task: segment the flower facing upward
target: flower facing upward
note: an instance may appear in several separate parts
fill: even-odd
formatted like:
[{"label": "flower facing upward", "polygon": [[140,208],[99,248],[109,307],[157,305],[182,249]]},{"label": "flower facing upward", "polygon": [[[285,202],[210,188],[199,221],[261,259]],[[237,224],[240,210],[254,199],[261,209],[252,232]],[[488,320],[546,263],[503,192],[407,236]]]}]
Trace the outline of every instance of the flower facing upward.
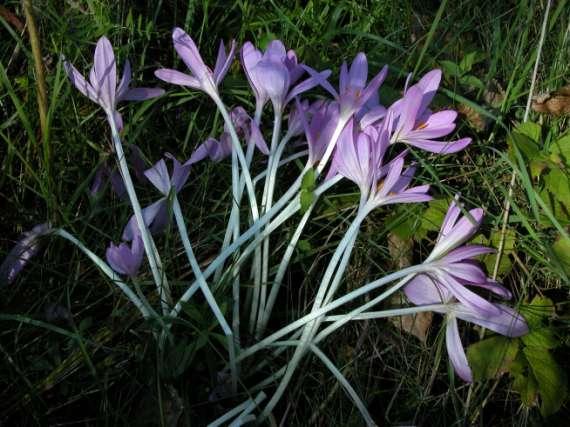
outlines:
[{"label": "flower facing upward", "polygon": [[338,173],[357,184],[361,192],[361,197],[373,207],[397,203],[414,203],[432,200],[428,193],[429,185],[408,188],[415,173],[414,166],[404,170],[404,159],[406,151],[402,152],[387,163],[383,164],[388,142],[388,133],[384,130],[378,132],[368,128],[366,132],[357,130],[354,119],[351,119],[343,131],[338,141],[328,177]]},{"label": "flower facing upward", "polygon": [[492,252],[492,249],[478,245],[464,245],[477,231],[482,219],[482,209],[474,209],[460,219],[461,210],[456,199],[452,203],[444,219],[440,233],[433,251],[423,264],[428,267],[425,273],[418,274],[405,286],[404,291],[409,300],[417,305],[446,304],[446,308],[438,311],[445,314],[447,319],[446,341],[448,353],[455,370],[464,381],[472,381],[472,375],[459,336],[457,318],[477,324],[501,334],[512,337],[523,335],[528,332],[527,324],[515,310],[504,305],[490,302],[467,288],[473,286],[486,289],[503,298],[510,299],[512,294],[501,285],[486,277],[485,273],[473,258],[478,255]]},{"label": "flower facing upward", "polygon": [[216,63],[213,72],[204,62],[196,45],[191,37],[183,30],[177,27],[173,31],[172,37],[174,46],[178,54],[192,73],[192,75],[186,74],[176,70],[164,68],[155,71],[156,77],[162,80],[170,83],[189,87],[203,91],[212,97],[217,97],[217,88],[227,73],[235,55],[235,41],[231,41],[230,49],[227,54],[223,41],[220,42]]},{"label": "flower facing upward", "polygon": [[133,240],[130,246],[126,243],[122,243],[118,245],[110,244],[106,251],[106,257],[107,261],[112,268],[116,272],[133,278],[137,276],[143,259],[144,249],[141,237],[137,235]]},{"label": "flower facing upward", "polygon": [[106,113],[114,115],[118,128],[122,129],[122,122],[121,117],[116,110],[117,103],[121,101],[140,101],[153,98],[162,95],[164,91],[158,88],[130,88],[131,76],[131,68],[128,59],[125,63],[122,77],[117,86],[117,74],[115,58],[111,44],[106,37],[101,37],[98,41],[96,46],[94,58],[94,63],[91,69],[88,82],[74,66],[66,60],[64,63],[64,67],[73,85],[84,95],[102,107]]},{"label": "flower facing upward", "polygon": [[[353,114],[358,113],[364,107],[363,114],[373,110],[378,114],[383,107],[376,105],[377,97],[377,91],[387,75],[388,68],[385,65],[380,72],[367,84],[368,70],[368,65],[366,55],[362,52],[357,54],[349,69],[345,61],[343,62],[340,72],[339,83],[339,91],[337,92],[328,81],[323,81],[321,84],[326,90],[330,92],[340,105],[340,114],[342,118],[347,119]],[[371,105],[366,103],[370,100],[374,101]],[[374,108],[379,106],[380,109]],[[307,69],[312,74],[314,73]]]},{"label": "flower facing upward", "polygon": [[331,72],[327,70],[320,72],[313,71],[312,76],[299,83],[298,82],[307,67],[300,65],[293,50],[286,51],[285,47],[281,41],[273,40],[268,45],[264,53],[256,49],[250,42],[246,42],[241,49],[241,61],[245,72],[256,99],[257,109],[262,108],[269,99],[272,103],[275,111],[280,111],[296,96],[324,82]]}]

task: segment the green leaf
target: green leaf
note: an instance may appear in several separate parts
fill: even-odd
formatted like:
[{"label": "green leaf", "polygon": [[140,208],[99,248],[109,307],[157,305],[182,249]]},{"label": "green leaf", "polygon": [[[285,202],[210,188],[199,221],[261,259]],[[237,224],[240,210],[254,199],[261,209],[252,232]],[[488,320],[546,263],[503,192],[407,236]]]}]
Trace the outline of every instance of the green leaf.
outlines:
[{"label": "green leaf", "polygon": [[559,339],[553,329],[549,327],[545,327],[532,330],[526,335],[522,336],[521,339],[524,344],[529,347],[534,347],[544,349],[552,349],[558,347],[561,343]]},{"label": "green leaf", "polygon": [[509,371],[509,367],[517,355],[518,351],[518,340],[500,336],[493,336],[493,337],[485,339],[469,346],[467,350],[467,356],[475,379],[480,380],[496,378],[504,373]]},{"label": "green leaf", "polygon": [[547,297],[536,295],[529,304],[519,306],[519,313],[524,317],[528,324],[530,329],[538,329],[544,327],[547,323],[548,319],[554,316],[555,312],[555,308],[552,300]]},{"label": "green leaf", "polygon": [[540,148],[537,142],[531,137],[522,133],[514,131],[510,133],[507,137],[507,141],[509,146],[509,153],[510,157],[516,160],[516,157],[514,151],[515,147],[519,150],[525,159],[529,161],[538,158],[541,153]]},{"label": "green leaf", "polygon": [[542,139],[541,136],[541,126],[538,124],[529,121],[518,124],[515,129],[515,132],[526,136],[531,139],[531,140],[539,145]]},{"label": "green leaf", "polygon": [[566,167],[570,165],[570,134],[565,136],[564,136],[553,143],[551,145],[549,148],[550,158],[553,162],[560,164]]},{"label": "green leaf", "polygon": [[460,83],[466,86],[469,86],[474,88],[483,90],[485,89],[485,85],[484,84],[480,79],[473,75],[466,75],[460,78]]},{"label": "green leaf", "polygon": [[527,407],[531,407],[536,406],[537,402],[538,392],[538,384],[531,371],[526,375],[522,374],[516,375],[513,384],[513,389],[519,393],[522,401]]},{"label": "green leaf", "polygon": [[567,381],[565,372],[556,362],[549,352],[537,347],[525,347],[523,351],[533,374],[536,379],[541,399],[540,410],[542,415],[545,417],[553,414],[559,410],[567,395]]},{"label": "green leaf", "polygon": [[570,182],[566,173],[559,169],[553,169],[544,177],[545,189],[552,194],[555,200],[562,204],[565,209],[570,209]]},{"label": "green leaf", "polygon": [[450,199],[436,199],[428,202],[428,208],[424,212],[422,216],[421,225],[424,230],[429,231],[439,231],[440,228],[450,203]]},{"label": "green leaf", "polygon": [[553,244],[552,249],[555,255],[562,266],[566,273],[570,275],[570,239],[560,238]]},{"label": "green leaf", "polygon": [[459,64],[460,69],[464,72],[470,72],[476,60],[477,54],[478,53],[474,51],[466,54],[462,59]]},{"label": "green leaf", "polygon": [[461,69],[460,66],[453,62],[448,60],[441,60],[440,63],[443,69],[445,74],[449,77],[456,77],[458,78],[463,74]]}]

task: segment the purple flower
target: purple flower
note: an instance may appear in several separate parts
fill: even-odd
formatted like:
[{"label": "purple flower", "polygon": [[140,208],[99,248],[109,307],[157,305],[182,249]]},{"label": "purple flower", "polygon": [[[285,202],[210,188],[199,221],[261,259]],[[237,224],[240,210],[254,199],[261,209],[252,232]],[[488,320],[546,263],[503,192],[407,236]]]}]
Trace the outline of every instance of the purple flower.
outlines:
[{"label": "purple flower", "polygon": [[[224,125],[224,131],[218,141],[214,138],[210,137],[199,146],[195,150],[188,161],[183,165],[191,165],[209,157],[212,161],[218,162],[224,159],[230,155],[232,151],[232,143],[228,128]],[[243,138],[249,144],[253,143],[263,154],[267,155],[269,150],[258,126],[242,107],[236,107],[230,113],[230,117],[239,137]]]},{"label": "purple flower", "polygon": [[[189,176],[190,170],[190,166],[186,164],[182,164],[167,152],[166,157],[172,160],[173,165],[171,174],[169,174],[165,161],[162,159],[144,173],[146,177],[152,184],[156,188],[163,194],[163,197],[150,205],[142,209],[142,214],[144,222],[152,234],[159,234],[169,225],[170,218],[167,198],[171,190],[179,192],[186,182]],[[123,231],[122,240],[129,242],[141,234],[134,214],[129,220]]]},{"label": "purple flower", "polygon": [[404,170],[404,159],[406,152],[401,153],[389,162],[383,166],[384,155],[388,146],[388,133],[384,130],[378,132],[373,129],[369,129],[365,132],[358,130],[354,123],[354,119],[351,119],[341,134],[336,149],[331,168],[327,176],[328,177],[337,173],[349,179],[359,186],[362,198],[369,201],[373,207],[397,203],[414,203],[432,200],[428,193],[429,185],[408,188],[415,173],[415,167],[411,167]]},{"label": "purple flower", "polygon": [[437,304],[447,304],[446,308],[439,311],[447,315],[447,325],[446,342],[450,359],[457,373],[466,381],[472,381],[472,377],[459,336],[456,317],[485,327],[503,335],[514,337],[525,334],[528,330],[526,323],[522,317],[512,309],[504,305],[492,303],[467,288],[470,287],[479,287],[490,291],[503,298],[510,299],[512,294],[498,283],[488,278],[480,266],[473,258],[479,255],[492,252],[492,249],[478,245],[464,245],[477,231],[482,220],[483,213],[481,209],[473,209],[460,218],[461,211],[456,198],[451,204],[445,217],[434,249],[424,263],[428,267],[426,273],[417,274],[405,287],[404,291],[409,300],[416,305]]},{"label": "purple flower", "polygon": [[212,97],[217,97],[217,88],[227,73],[234,58],[236,45],[234,40],[231,41],[229,52],[227,54],[223,41],[220,42],[216,63],[213,72],[204,62],[196,45],[191,37],[183,30],[177,27],[173,31],[172,35],[174,46],[178,54],[192,73],[192,76],[173,69],[159,69],[155,71],[155,76],[162,80],[170,83],[189,87],[203,91]]},{"label": "purple flower", "polygon": [[[528,327],[524,318],[513,309],[503,304],[492,304],[495,309],[493,313],[484,312],[462,302],[458,302],[436,276],[420,274],[410,281],[404,289],[407,298],[416,305],[446,304],[445,308],[437,311],[446,315],[446,345],[450,360],[455,370],[462,379],[468,382],[472,382],[472,375],[459,335],[457,319],[461,319],[484,327],[505,336],[517,337],[528,333]],[[510,292],[500,286],[501,290],[498,294],[503,297],[510,297]]]},{"label": "purple flower", "polygon": [[133,278],[137,276],[143,259],[144,249],[141,237],[137,235],[133,240],[130,246],[126,243],[122,243],[117,246],[115,246],[112,242],[106,251],[106,257],[107,261],[113,270],[120,274]]},{"label": "purple flower", "polygon": [[[341,67],[339,82],[339,91],[337,92],[328,81],[322,81],[320,84],[333,95],[340,105],[340,116],[346,119],[352,115],[358,113],[363,109],[359,116],[374,110],[376,114],[383,111],[383,107],[379,106],[377,99],[377,93],[380,86],[384,80],[387,74],[388,69],[385,65],[380,72],[367,84],[368,70],[368,65],[366,55],[362,52],[357,54],[351,65],[350,70],[344,61]],[[313,75],[313,72],[307,68],[308,72]]]},{"label": "purple flower", "polygon": [[162,95],[164,91],[158,88],[130,88],[131,76],[131,69],[129,61],[125,61],[125,64],[122,77],[117,86],[117,74],[115,58],[111,44],[106,37],[101,37],[98,41],[96,46],[94,58],[94,63],[89,75],[89,83],[72,64],[67,61],[64,62],[65,69],[73,85],[84,95],[102,107],[106,113],[114,115],[119,129],[122,129],[122,120],[120,115],[116,110],[117,103],[121,101],[140,101],[153,98]]},{"label": "purple flower", "polygon": [[441,70],[433,70],[425,75],[417,84],[409,88],[405,93],[404,97],[392,105],[388,112],[388,116],[385,120],[390,123],[390,129],[394,128],[391,138],[391,143],[402,142],[430,152],[445,154],[453,153],[461,150],[471,143],[471,138],[464,138],[450,142],[436,140],[453,132],[456,126],[455,121],[457,117],[457,113],[451,109],[432,113],[427,107],[436,93],[441,77]]},{"label": "purple flower", "polygon": [[[300,121],[304,129],[309,151],[309,160],[310,164],[314,165],[320,161],[324,154],[335,130],[339,119],[339,108],[337,102],[329,102],[317,101],[304,109],[300,102],[297,102],[295,113],[299,117],[295,119]],[[312,116],[309,123],[306,116]]]},{"label": "purple flower", "polygon": [[324,82],[330,74],[329,70],[318,72],[311,69],[311,77],[297,84],[297,82],[308,67],[298,64],[296,54],[291,49],[287,52],[282,42],[277,39],[268,44],[266,51],[262,53],[253,46],[250,42],[246,42],[241,49],[241,59],[244,70],[254,93],[258,110],[262,108],[268,100],[271,100],[275,111],[281,111],[296,96]]},{"label": "purple flower", "polygon": [[34,226],[30,231],[25,232],[23,236],[8,254],[0,266],[0,286],[4,284],[11,284],[17,276],[29,262],[33,256],[37,254],[41,248],[40,238],[51,232],[51,227],[46,223]]}]

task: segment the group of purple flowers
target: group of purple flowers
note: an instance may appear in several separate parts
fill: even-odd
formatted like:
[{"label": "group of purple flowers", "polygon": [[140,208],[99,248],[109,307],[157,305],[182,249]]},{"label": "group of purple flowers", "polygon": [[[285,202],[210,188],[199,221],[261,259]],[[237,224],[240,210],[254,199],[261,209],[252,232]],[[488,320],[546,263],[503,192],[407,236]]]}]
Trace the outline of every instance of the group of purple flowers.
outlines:
[{"label": "group of purple flowers", "polygon": [[[252,144],[264,155],[271,153],[260,128],[263,108],[271,101],[274,112],[288,113],[288,135],[307,145],[308,165],[320,172],[327,165],[326,181],[339,175],[355,183],[360,190],[362,203],[370,207],[400,203],[417,203],[431,200],[429,185],[410,186],[417,170],[414,164],[406,165],[406,157],[411,147],[439,154],[456,153],[472,143],[470,137],[448,142],[441,139],[455,131],[457,114],[454,110],[433,111],[429,107],[440,84],[441,70],[432,70],[411,86],[407,80],[402,98],[387,107],[379,103],[378,91],[389,70],[385,67],[368,82],[368,64],[365,54],[359,52],[349,68],[345,62],[341,67],[338,90],[328,81],[330,71],[317,71],[299,62],[295,52],[286,49],[282,42],[275,40],[262,52],[248,42],[243,45],[238,56],[255,98],[256,111],[253,118],[241,107],[235,107],[229,115],[238,135],[248,146]],[[449,208],[433,251],[425,261],[425,272],[416,275],[403,289],[410,302],[417,305],[445,304],[447,350],[455,371],[466,381],[473,381],[458,331],[457,318],[480,325],[501,334],[513,337],[525,334],[528,330],[526,322],[516,311],[504,305],[491,302],[475,292],[474,288],[488,290],[503,298],[511,298],[510,292],[488,277],[475,257],[492,251],[487,247],[465,244],[478,231],[483,215],[482,209],[464,210],[456,197]],[[65,62],[66,71],[75,87],[114,118],[120,131],[123,122],[116,105],[121,101],[142,101],[162,95],[165,91],[154,88],[131,88],[131,69],[127,60],[121,79],[118,83],[114,52],[107,38],[103,37],[98,41],[88,82],[69,62]],[[192,165],[206,159],[218,162],[232,155],[231,131],[226,127],[218,139],[211,137],[198,146],[187,161],[182,164],[170,154],[171,172],[164,158],[144,172],[144,176],[161,194],[161,198],[142,210],[145,223],[153,235],[162,232],[170,221],[169,195],[182,189],[188,179]],[[235,58],[237,45],[232,41],[228,51],[221,42],[213,71],[204,62],[192,38],[177,27],[173,33],[174,47],[191,74],[171,69],[156,69],[155,76],[166,82],[202,91],[214,98],[219,97],[218,89]],[[140,231],[133,215],[122,232],[122,244],[109,246],[106,253],[107,262],[117,273],[134,278],[139,274],[144,252]],[[333,98],[312,100],[300,99],[300,95],[319,85]],[[290,143],[292,151],[303,145]]]}]

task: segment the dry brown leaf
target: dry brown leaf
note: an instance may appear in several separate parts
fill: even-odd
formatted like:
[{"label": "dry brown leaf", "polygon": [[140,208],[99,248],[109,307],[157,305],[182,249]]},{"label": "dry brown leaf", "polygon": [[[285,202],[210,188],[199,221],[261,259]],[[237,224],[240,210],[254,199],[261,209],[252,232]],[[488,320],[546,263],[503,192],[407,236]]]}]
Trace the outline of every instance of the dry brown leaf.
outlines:
[{"label": "dry brown leaf", "polygon": [[570,114],[570,84],[555,91],[548,93],[539,95],[534,98],[532,104],[532,109],[537,112],[548,114],[555,116]]},{"label": "dry brown leaf", "polygon": [[487,127],[489,123],[489,120],[474,109],[473,108],[463,104],[459,104],[457,108],[458,113],[464,116],[470,126],[478,132],[484,131]]},{"label": "dry brown leaf", "polygon": [[20,19],[8,9],[4,6],[0,6],[0,15],[4,20],[12,25],[16,30],[20,32],[24,29],[24,25]]}]

